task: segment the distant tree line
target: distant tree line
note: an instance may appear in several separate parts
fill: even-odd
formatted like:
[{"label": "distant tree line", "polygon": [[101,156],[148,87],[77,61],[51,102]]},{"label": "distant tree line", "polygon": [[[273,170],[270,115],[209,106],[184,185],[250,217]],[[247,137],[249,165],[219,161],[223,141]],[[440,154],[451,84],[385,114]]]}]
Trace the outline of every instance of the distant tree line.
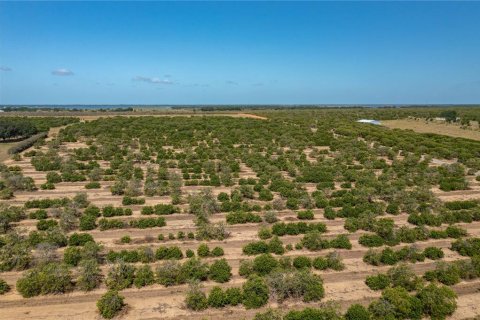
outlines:
[{"label": "distant tree line", "polygon": [[66,125],[74,122],[78,122],[79,118],[65,117],[39,117],[35,118],[17,117],[0,117],[0,139],[4,141],[14,139],[22,139],[30,137],[40,132],[46,132],[52,127],[56,127]]}]

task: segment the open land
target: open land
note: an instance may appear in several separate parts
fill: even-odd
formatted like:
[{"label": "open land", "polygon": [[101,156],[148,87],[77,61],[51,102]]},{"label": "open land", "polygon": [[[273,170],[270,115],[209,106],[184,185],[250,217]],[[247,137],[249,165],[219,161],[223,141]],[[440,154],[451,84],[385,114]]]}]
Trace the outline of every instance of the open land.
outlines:
[{"label": "open land", "polygon": [[[14,195],[0,200],[5,217],[10,206],[21,207],[22,213],[5,224],[3,245],[0,250],[1,277],[12,289],[0,296],[0,314],[7,319],[101,319],[95,303],[111,288],[119,289],[126,305],[116,318],[123,319],[250,319],[271,307],[284,313],[306,307],[319,307],[330,301],[336,303],[337,312],[343,313],[353,304],[369,305],[382,299],[382,290],[372,290],[365,279],[403,265],[424,287],[430,282],[450,287],[456,294],[456,308],[447,319],[470,319],[480,314],[480,269],[451,283],[439,277],[421,279],[428,271],[439,270],[439,261],[454,265],[459,262],[475,266],[473,258],[480,254],[480,244],[469,251],[458,249],[463,240],[480,241],[480,144],[480,131],[460,129],[457,125],[436,124],[404,119],[382,121],[388,128],[413,129],[396,131],[367,124],[357,124],[347,111],[286,110],[271,111],[198,114],[146,114],[116,117],[74,114],[82,121],[50,128],[48,138],[21,152],[15,160],[3,153],[3,179]],[[201,291],[208,295],[213,288],[245,288],[249,276],[256,273],[268,284],[270,293],[266,301],[254,308],[247,308],[243,305],[204,308],[195,312],[185,303],[190,279],[201,280]],[[156,254],[159,247],[178,248],[182,254],[175,263],[186,264],[188,251],[198,257],[201,244],[222,248],[223,254],[201,254],[200,263],[210,265],[224,258],[230,268],[228,279],[221,281],[210,275],[198,277],[191,274],[166,286],[160,270],[172,262]],[[101,248],[93,257],[99,267],[100,281],[87,291],[80,289],[81,263],[70,263],[65,253],[75,246],[45,236],[54,233],[69,239],[76,233],[88,233]],[[26,296],[16,285],[30,271],[50,263],[67,265],[71,284],[68,289]],[[274,273],[293,274],[302,269],[321,278],[323,295],[309,301],[302,295],[292,295],[280,302],[271,284]],[[154,274],[153,281],[137,287],[128,278],[124,287],[119,287],[119,279],[113,280],[113,268],[125,262],[133,267],[150,266]],[[267,255],[277,260],[288,256],[291,261],[262,272],[254,267],[245,274],[246,262]],[[388,247],[396,251],[406,248],[416,254],[393,261],[372,263],[366,256],[375,252],[379,254]],[[11,261],[7,234],[18,233],[17,243],[29,247],[16,257],[28,257],[28,264]],[[343,265],[337,268],[300,267],[300,260],[314,261],[328,256]],[[111,258],[123,250],[155,253],[149,258]],[[280,231],[280,223],[289,224],[299,223],[314,224],[317,229]],[[433,246],[443,253],[438,260],[414,256]],[[280,246],[255,249],[252,243],[273,241],[272,232],[280,241]],[[13,185],[12,172],[32,179],[34,189],[27,182]],[[98,209],[93,225],[82,224],[93,207]],[[55,204],[37,204],[35,200],[68,198]],[[114,214],[106,214],[108,206],[124,209]],[[34,213],[43,208],[46,217],[36,218]],[[436,140],[421,133],[443,134]],[[409,290],[411,297],[421,290],[421,286]],[[215,226],[222,231],[206,232],[208,226]],[[388,111],[369,111],[385,117]],[[134,223],[142,219],[151,219],[144,225]],[[33,244],[33,234],[44,236]],[[151,224],[154,219],[164,219],[157,225]],[[46,221],[53,221],[50,226],[40,227]],[[467,138],[459,141],[447,136]],[[0,144],[1,152],[8,145]]]}]

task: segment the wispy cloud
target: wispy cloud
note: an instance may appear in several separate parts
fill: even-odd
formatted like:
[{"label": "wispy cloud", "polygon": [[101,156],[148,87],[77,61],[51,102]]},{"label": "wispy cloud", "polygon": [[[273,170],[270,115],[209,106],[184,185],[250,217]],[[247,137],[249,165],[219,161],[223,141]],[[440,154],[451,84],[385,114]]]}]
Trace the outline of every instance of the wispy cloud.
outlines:
[{"label": "wispy cloud", "polygon": [[11,71],[13,70],[9,67],[5,66],[0,66],[0,70],[3,71],[7,71],[5,72]]},{"label": "wispy cloud", "polygon": [[240,83],[231,80],[227,80],[225,83],[228,85],[237,85]]},{"label": "wispy cloud", "polygon": [[73,76],[74,74],[71,70],[63,68],[62,68],[51,71],[51,74],[57,76]]},{"label": "wispy cloud", "polygon": [[262,86],[265,84],[261,82],[257,82],[259,83],[253,83],[252,86],[258,86],[256,87],[261,86]]},{"label": "wispy cloud", "polygon": [[137,81],[144,82],[155,84],[173,84],[173,81],[169,79],[162,79],[155,77],[151,77],[137,76],[132,79],[133,81]]}]

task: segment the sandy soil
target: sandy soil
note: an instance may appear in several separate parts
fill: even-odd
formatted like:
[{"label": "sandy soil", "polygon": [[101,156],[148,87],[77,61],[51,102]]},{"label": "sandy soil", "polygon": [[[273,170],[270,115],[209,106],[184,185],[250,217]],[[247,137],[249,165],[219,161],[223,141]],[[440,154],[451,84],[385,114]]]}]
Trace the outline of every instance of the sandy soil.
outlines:
[{"label": "sandy soil", "polygon": [[398,120],[382,120],[382,124],[390,128],[405,129],[409,129],[417,132],[424,133],[431,133],[450,136],[455,137],[465,138],[475,140],[480,140],[480,130],[476,129],[463,129],[457,124],[452,124],[432,122],[428,122],[424,120],[402,119]]}]

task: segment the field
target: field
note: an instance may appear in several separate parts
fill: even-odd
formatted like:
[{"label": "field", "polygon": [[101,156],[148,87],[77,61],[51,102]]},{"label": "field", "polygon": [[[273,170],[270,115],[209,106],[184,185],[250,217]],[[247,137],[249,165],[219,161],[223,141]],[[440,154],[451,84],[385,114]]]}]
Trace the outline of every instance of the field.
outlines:
[{"label": "field", "polygon": [[[278,319],[277,312],[289,319],[421,319],[441,314],[449,319],[473,319],[480,314],[480,141],[479,132],[407,119],[412,116],[431,116],[437,109],[422,108],[401,110],[322,109],[286,110],[260,110],[191,116],[184,114],[123,114],[117,117],[69,114],[79,119],[63,123],[42,120],[43,130],[48,130],[48,136],[10,158],[2,157],[0,188],[0,277],[9,288],[0,297],[1,316],[7,319],[102,319],[96,302],[108,292],[124,296],[123,303],[108,315],[121,319],[253,319],[257,313],[271,312],[255,319]],[[376,118],[394,129],[354,122],[360,118]],[[314,307],[322,317],[290,312]],[[480,110],[468,108],[458,112],[480,117]]]},{"label": "field", "polygon": [[427,121],[420,119],[415,120],[413,119],[401,119],[397,120],[390,120],[382,121],[382,124],[390,128],[405,129],[409,129],[421,133],[431,133],[451,136],[470,139],[480,141],[480,131],[477,124],[472,125],[472,127],[467,129],[462,128],[459,124],[455,124],[441,123],[431,121]]}]

